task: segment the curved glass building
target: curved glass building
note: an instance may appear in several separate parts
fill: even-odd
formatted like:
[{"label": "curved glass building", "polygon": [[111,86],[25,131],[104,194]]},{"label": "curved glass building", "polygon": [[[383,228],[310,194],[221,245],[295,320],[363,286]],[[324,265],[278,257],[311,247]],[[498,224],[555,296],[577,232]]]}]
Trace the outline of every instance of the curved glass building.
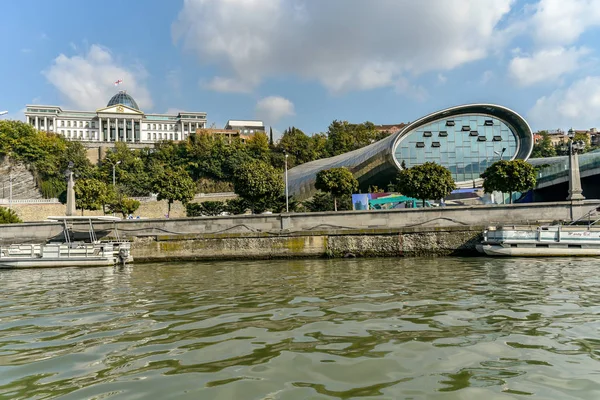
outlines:
[{"label": "curved glass building", "polygon": [[499,160],[528,159],[534,145],[532,132],[526,121],[517,113],[505,107],[491,104],[469,104],[450,108],[430,114],[411,123],[395,134],[363,148],[337,156],[308,163],[290,169],[288,174],[290,194],[304,200],[315,193],[314,184],[317,173],[322,170],[337,167],[347,167],[358,180],[362,191],[374,185],[384,188],[394,180],[398,170],[429,162],[434,162],[448,168],[458,186],[471,187],[478,182],[480,174],[492,163]]}]

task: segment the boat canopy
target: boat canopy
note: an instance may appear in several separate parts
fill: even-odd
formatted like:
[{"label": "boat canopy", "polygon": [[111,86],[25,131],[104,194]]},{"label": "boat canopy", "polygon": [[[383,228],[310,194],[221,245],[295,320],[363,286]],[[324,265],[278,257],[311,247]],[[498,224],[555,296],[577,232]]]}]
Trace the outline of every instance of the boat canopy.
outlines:
[{"label": "boat canopy", "polygon": [[46,218],[46,221],[54,222],[73,221],[121,221],[121,218],[112,216],[50,216]]}]

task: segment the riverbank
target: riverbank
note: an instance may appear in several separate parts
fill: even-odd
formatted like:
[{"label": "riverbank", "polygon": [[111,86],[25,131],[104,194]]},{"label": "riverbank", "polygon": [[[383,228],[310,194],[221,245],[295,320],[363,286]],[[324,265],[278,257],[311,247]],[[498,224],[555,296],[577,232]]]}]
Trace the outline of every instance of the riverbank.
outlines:
[{"label": "riverbank", "polygon": [[196,234],[180,235],[159,235],[134,238],[132,245],[132,254],[136,262],[147,262],[173,260],[222,260],[255,259],[342,257],[407,257],[430,256],[472,256],[478,254],[474,246],[480,242],[484,226],[469,226],[467,227],[455,227],[376,229],[332,230],[308,231],[276,234],[255,232],[243,233]]},{"label": "riverbank", "polygon": [[[117,222],[95,222],[94,227],[99,237],[115,236],[115,232],[132,241],[132,255],[137,261],[184,260],[259,259],[322,257],[394,257],[476,255],[475,247],[485,227],[490,225],[567,223],[573,219],[577,219],[600,206],[600,202],[595,200],[572,204],[568,202],[470,206],[460,207],[390,210],[276,214],[162,219],[124,220]],[[41,243],[50,240],[62,240],[62,225],[52,222],[35,222],[5,225],[0,230],[0,245],[20,243]],[[80,238],[87,235],[90,226],[85,222],[74,222],[70,230]]]}]

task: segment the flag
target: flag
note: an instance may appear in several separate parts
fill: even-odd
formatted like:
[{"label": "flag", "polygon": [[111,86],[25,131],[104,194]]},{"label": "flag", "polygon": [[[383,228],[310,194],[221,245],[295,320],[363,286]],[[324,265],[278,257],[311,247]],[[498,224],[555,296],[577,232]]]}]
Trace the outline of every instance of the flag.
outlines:
[{"label": "flag", "polygon": [[123,81],[122,79],[118,79],[118,80],[114,82],[114,86],[117,86],[123,82]]}]

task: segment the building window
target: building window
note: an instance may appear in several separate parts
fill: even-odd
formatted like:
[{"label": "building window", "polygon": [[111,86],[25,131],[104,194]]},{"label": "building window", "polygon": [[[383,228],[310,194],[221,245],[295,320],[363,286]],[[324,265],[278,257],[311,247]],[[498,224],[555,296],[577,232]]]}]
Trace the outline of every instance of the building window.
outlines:
[{"label": "building window", "polygon": [[417,142],[416,145],[417,148],[423,148],[425,147],[425,143],[423,142]]},{"label": "building window", "polygon": [[455,126],[455,122],[451,120],[450,121],[446,121],[446,126]]},{"label": "building window", "polygon": [[87,121],[85,127],[88,128],[90,127],[89,121],[88,123]]},{"label": "building window", "polygon": [[423,137],[432,137],[432,132],[430,131],[424,131],[423,133]]},{"label": "building window", "polygon": [[147,133],[147,140],[151,140],[151,133]]},{"label": "building window", "polygon": [[438,135],[440,137],[446,137],[448,136],[448,132],[446,131],[440,131]]},{"label": "building window", "polygon": [[70,138],[71,138],[71,131],[69,130],[67,130],[67,137]]},{"label": "building window", "polygon": [[478,136],[478,131],[471,131],[469,136],[476,137],[474,136]]},{"label": "building window", "polygon": [[156,133],[153,133],[153,139],[156,140]]},{"label": "building window", "polygon": [[63,130],[61,130],[61,134],[64,136],[65,131]]},{"label": "building window", "polygon": [[156,124],[153,124],[153,129],[156,130]]},{"label": "building window", "polygon": [[486,140],[488,139],[484,136],[479,136],[477,140],[480,142],[488,141]]},{"label": "building window", "polygon": [[485,120],[484,125],[487,126],[493,126],[493,120]]},{"label": "building window", "polygon": [[441,147],[440,142],[432,142],[431,148],[432,147],[436,148]]},{"label": "building window", "polygon": [[502,137],[498,135],[493,137],[493,141],[502,141]]},{"label": "building window", "polygon": [[463,125],[461,129],[463,131],[470,131],[470,126],[466,125]]},{"label": "building window", "polygon": [[178,133],[175,133],[175,140],[178,140]]},{"label": "building window", "polygon": [[151,129],[151,125],[149,124],[147,124],[147,130],[150,130]]},{"label": "building window", "polygon": [[65,125],[65,121],[63,121],[65,120],[61,121],[61,127],[64,127]]}]

